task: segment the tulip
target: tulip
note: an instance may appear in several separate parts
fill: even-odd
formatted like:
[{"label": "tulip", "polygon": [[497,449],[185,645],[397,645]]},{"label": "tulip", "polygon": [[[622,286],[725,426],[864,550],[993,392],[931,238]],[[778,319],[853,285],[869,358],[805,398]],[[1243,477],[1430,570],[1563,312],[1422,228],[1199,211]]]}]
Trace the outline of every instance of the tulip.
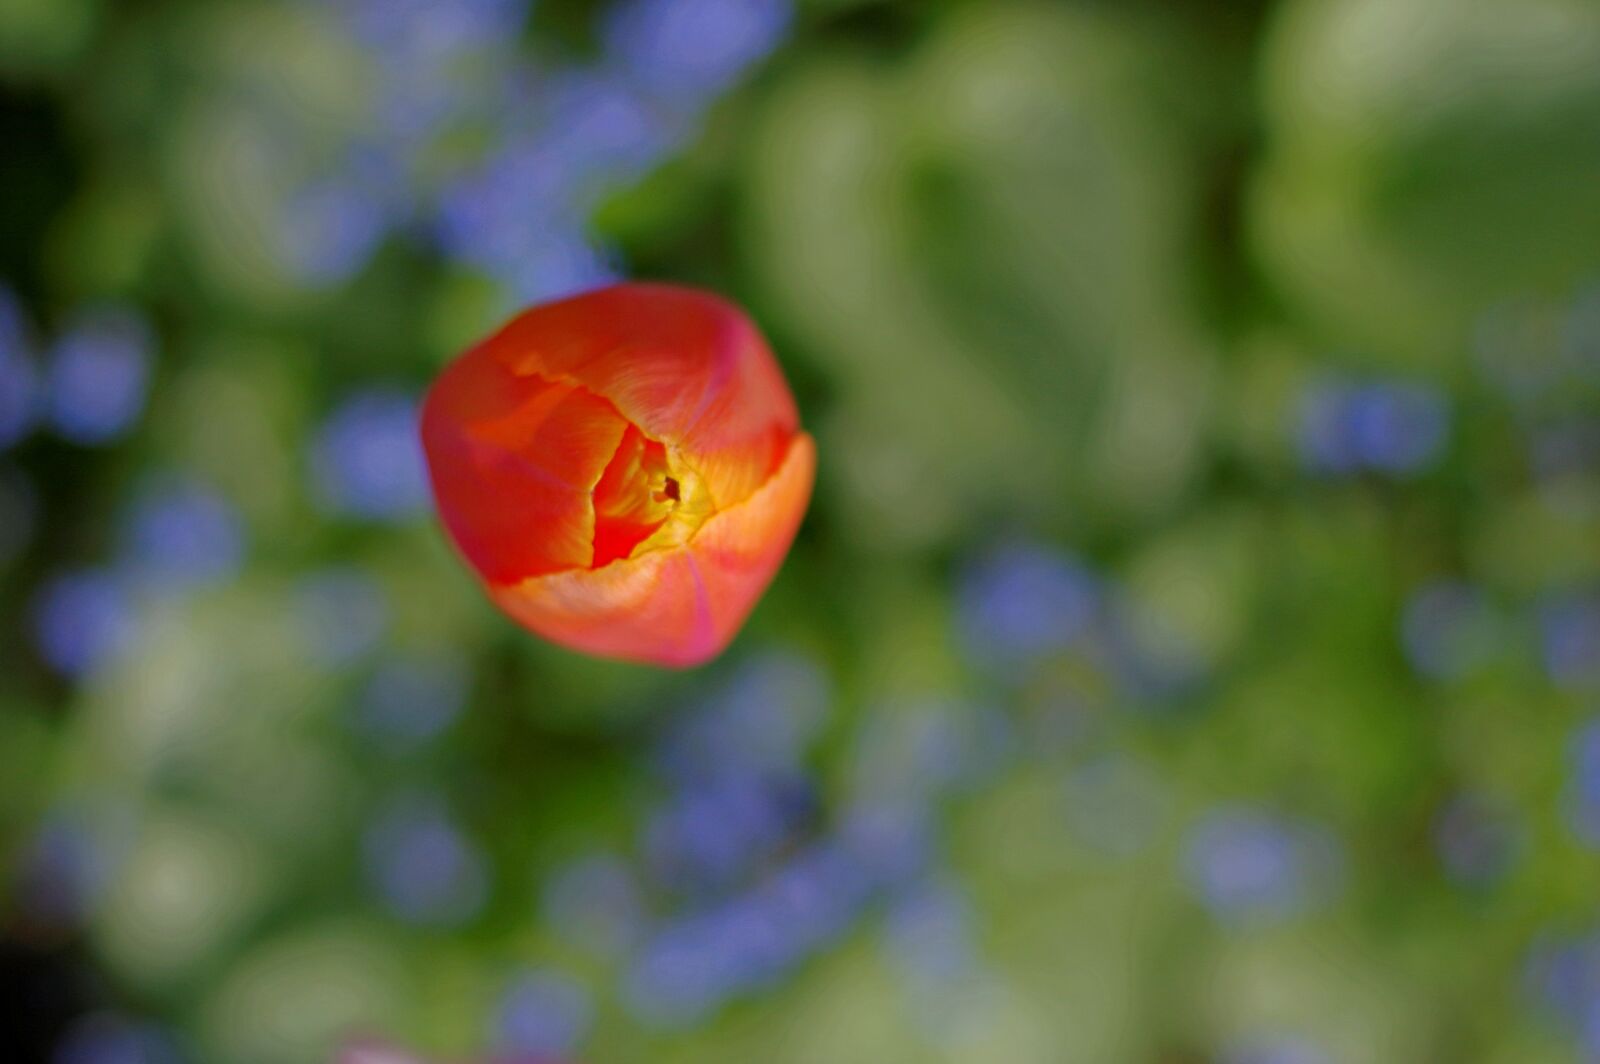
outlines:
[{"label": "tulip", "polygon": [[554,643],[602,657],[683,668],[707,662],[729,644],[780,567],[807,507],[816,457],[781,371],[756,327],[740,310],[709,292],[658,284],[620,284],[524,311],[447,367],[426,395],[421,436],[443,525],[496,604],[513,619]]}]

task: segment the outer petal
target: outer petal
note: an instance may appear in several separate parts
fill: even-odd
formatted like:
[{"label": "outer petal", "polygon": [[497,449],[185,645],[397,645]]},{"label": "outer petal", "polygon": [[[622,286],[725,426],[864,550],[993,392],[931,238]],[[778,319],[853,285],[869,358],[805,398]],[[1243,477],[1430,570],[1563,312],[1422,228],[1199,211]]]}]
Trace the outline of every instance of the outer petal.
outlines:
[{"label": "outer petal", "polygon": [[430,390],[422,413],[422,433],[439,512],[462,551],[486,580],[505,581],[590,563],[595,522],[590,495],[628,426],[610,403],[578,387],[511,375],[498,361],[475,350],[451,365]]},{"label": "outer petal", "polygon": [[594,570],[560,572],[490,589],[495,601],[518,621],[554,642],[601,656],[679,667],[699,664],[717,655],[734,636],[782,563],[806,509],[815,473],[815,446],[810,436],[801,432],[793,440],[776,473],[750,496],[710,518],[686,545],[619,561]]},{"label": "outer petal", "polygon": [[757,329],[739,308],[709,293],[670,285],[630,283],[609,287],[527,310],[480,346],[516,374],[571,381],[612,402],[622,414],[650,436],[675,448],[701,472],[719,509],[744,499],[771,475],[799,427],[798,413],[779,367]]}]

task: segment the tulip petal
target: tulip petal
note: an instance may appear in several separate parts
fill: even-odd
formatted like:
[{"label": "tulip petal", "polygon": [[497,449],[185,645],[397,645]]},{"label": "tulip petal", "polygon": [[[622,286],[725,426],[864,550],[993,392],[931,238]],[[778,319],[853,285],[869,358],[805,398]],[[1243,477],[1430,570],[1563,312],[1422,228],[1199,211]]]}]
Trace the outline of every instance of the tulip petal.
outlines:
[{"label": "tulip petal", "polygon": [[439,510],[455,541],[476,569],[488,580],[509,580],[591,564],[595,522],[591,493],[630,426],[609,402],[576,386],[515,378],[494,361],[468,357],[452,365],[430,391],[423,410],[422,431]]},{"label": "tulip petal", "polygon": [[775,574],[791,544],[809,500],[815,469],[815,446],[810,436],[801,432],[793,438],[777,470],[746,499],[711,516],[683,546],[651,551],[592,570],[557,572],[489,589],[502,609],[534,631],[558,643],[601,656],[673,666],[696,665],[718,654],[735,634]]},{"label": "tulip petal", "polygon": [[484,344],[512,373],[574,383],[610,400],[622,415],[650,437],[678,448],[695,462],[718,508],[743,500],[771,476],[799,425],[798,412],[777,364],[755,326],[737,307],[709,293],[661,284],[621,284],[525,311]]}]

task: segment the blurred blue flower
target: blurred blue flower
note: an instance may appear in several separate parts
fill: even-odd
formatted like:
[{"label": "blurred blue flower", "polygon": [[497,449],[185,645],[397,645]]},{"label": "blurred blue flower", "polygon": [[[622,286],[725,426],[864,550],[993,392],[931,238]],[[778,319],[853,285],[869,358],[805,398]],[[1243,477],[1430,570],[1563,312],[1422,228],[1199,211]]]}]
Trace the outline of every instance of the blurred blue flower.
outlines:
[{"label": "blurred blue flower", "polygon": [[671,99],[692,105],[728,90],[750,67],[775,50],[787,34],[793,15],[791,0],[626,0],[609,12],[601,33],[607,48],[644,86]]},{"label": "blurred blue flower", "polygon": [[1545,671],[1553,683],[1565,689],[1593,689],[1600,686],[1600,595],[1592,593],[1569,593],[1548,597],[1538,610]]},{"label": "blurred blue flower", "polygon": [[754,773],[729,771],[682,787],[665,806],[653,813],[646,824],[644,846],[652,873],[664,884],[679,891],[700,892],[726,887],[746,876],[756,864],[775,853],[792,834],[814,816],[816,800],[811,783],[799,776],[776,777]]},{"label": "blurred blue flower", "polygon": [[345,179],[315,182],[297,191],[284,205],[279,231],[285,262],[300,280],[316,285],[329,285],[348,279],[364,266],[387,232],[391,222],[382,197]]},{"label": "blurred blue flower", "polygon": [[1132,856],[1146,849],[1154,839],[1167,814],[1169,803],[1167,789],[1159,777],[1148,767],[1126,756],[1111,755],[1078,767],[1069,772],[1065,784],[1065,809],[1067,822],[1074,838],[1091,848],[1114,857]]},{"label": "blurred blue flower", "polygon": [[31,432],[37,414],[39,383],[25,317],[20,303],[9,288],[0,285],[0,451],[14,444]]},{"label": "blurred blue flower", "polygon": [[137,499],[127,518],[124,533],[126,562],[137,573],[159,587],[171,589],[216,582],[233,575],[244,557],[244,528],[234,507],[214,489],[188,480],[172,480],[153,485]]},{"label": "blurred blue flower", "polygon": [[38,498],[31,482],[18,470],[0,467],[0,567],[4,567],[22,554],[34,537],[38,521]]},{"label": "blurred blue flower", "polygon": [[793,775],[799,771],[808,750],[826,716],[831,696],[828,677],[814,661],[791,652],[771,652],[746,658],[696,708],[674,724],[662,740],[662,763],[670,775],[683,779],[705,778],[729,771]]},{"label": "blurred blue flower", "polygon": [[356,710],[355,723],[361,731],[391,746],[405,750],[438,736],[457,718],[466,704],[470,678],[467,667],[457,656],[439,652],[404,656],[392,656],[378,663],[362,692]]},{"label": "blurred blue flower", "polygon": [[1481,591],[1467,584],[1442,580],[1424,584],[1411,593],[1403,609],[1401,624],[1401,645],[1410,664],[1419,675],[1438,680],[1456,680],[1467,676],[1491,657],[1501,640],[1498,618]]},{"label": "blurred blue flower", "polygon": [[382,811],[365,833],[363,850],[369,879],[385,907],[400,919],[413,923],[452,926],[467,922],[479,912],[488,894],[489,874],[486,858],[446,814],[439,802],[425,798],[409,797],[395,801]]},{"label": "blurred blue flower", "polygon": [[544,87],[544,118],[540,141],[543,151],[559,159],[567,174],[565,206],[580,212],[586,210],[605,187],[635,179],[665,155],[678,139],[676,126],[644,97],[624,81],[601,70],[577,69],[561,72]]},{"label": "blurred blue flower", "polygon": [[1443,396],[1435,390],[1417,385],[1386,384],[1362,387],[1355,392],[1350,408],[1351,438],[1358,459],[1369,468],[1392,474],[1413,473],[1426,468],[1439,456],[1445,442],[1449,426],[1448,410]]},{"label": "blurred blue flower", "polygon": [[1262,810],[1243,807],[1223,807],[1206,816],[1189,831],[1185,851],[1186,876],[1192,888],[1217,917],[1231,922],[1267,920],[1295,915],[1332,894],[1342,875],[1342,858],[1336,841],[1327,831]]},{"label": "blurred blue flower", "polygon": [[872,887],[866,872],[836,840],[825,840],[802,847],[772,873],[758,889],[762,901],[793,937],[799,949],[806,951],[817,950],[847,930],[871,895]]},{"label": "blurred blue flower", "polygon": [[983,555],[963,573],[956,592],[961,638],[969,654],[977,661],[1003,670],[1066,649],[1087,632],[1097,612],[1101,591],[1094,575],[1068,555],[1040,544],[1018,543],[994,548]]},{"label": "blurred blue flower", "polygon": [[43,660],[57,672],[70,677],[80,677],[106,663],[127,645],[135,630],[133,607],[125,587],[116,575],[100,569],[84,569],[52,577],[34,596],[32,615],[35,642]]},{"label": "blurred blue flower", "polygon": [[516,977],[501,996],[496,1012],[494,1042],[504,1051],[554,1057],[570,1054],[586,1036],[593,1022],[594,1007],[587,989],[569,977],[552,971],[527,970]]},{"label": "blurred blue flower", "polygon": [[1543,934],[1529,948],[1524,967],[1525,982],[1532,995],[1559,1020],[1590,1054],[1600,1054],[1600,935],[1591,932],[1577,935],[1563,934]]},{"label": "blurred blue flower", "polygon": [[116,439],[130,430],[144,409],[154,342],[152,332],[143,318],[129,308],[99,307],[79,312],[56,342],[46,374],[46,408],[55,431],[69,441],[84,445],[102,444]]},{"label": "blurred blue flower", "polygon": [[1391,475],[1414,474],[1427,468],[1441,455],[1449,430],[1449,412],[1444,397],[1435,390],[1418,384],[1393,382],[1357,383],[1332,378],[1315,381],[1301,398],[1299,436],[1302,458],[1311,470],[1331,474],[1346,474],[1365,469]]},{"label": "blurred blue flower", "polygon": [[1274,1034],[1248,1038],[1224,1051],[1219,1064],[1331,1064],[1332,1059],[1324,1050],[1303,1037],[1286,1034]]},{"label": "blurred blue flower", "polygon": [[375,389],[355,394],[339,405],[318,430],[311,451],[312,473],[319,503],[332,512],[373,520],[391,520],[411,517],[427,509],[430,497],[418,426],[418,407],[414,398],[397,390]]},{"label": "blurred blue flower", "polygon": [[67,1032],[58,1045],[52,1058],[53,1064],[176,1064],[183,1059],[176,1044],[170,1036],[154,1025],[99,1012],[77,1021]]},{"label": "blurred blue flower", "polygon": [[934,827],[926,808],[916,803],[868,800],[852,803],[845,811],[839,827],[840,845],[874,889],[893,887],[909,881],[924,871],[930,863],[935,847]]},{"label": "blurred blue flower", "polygon": [[306,651],[315,660],[329,667],[348,664],[372,650],[383,636],[388,623],[388,605],[383,591],[375,581],[357,569],[337,566],[325,568],[303,577],[293,590],[294,609]]},{"label": "blurred blue flower", "polygon": [[550,876],[542,894],[542,911],[546,924],[567,941],[601,958],[615,958],[633,943],[640,931],[643,914],[639,890],[629,866],[616,855],[591,854],[559,868]]},{"label": "blurred blue flower", "polygon": [[1436,815],[1433,827],[1434,843],[1442,864],[1450,878],[1464,886],[1474,888],[1488,887],[1502,879],[1510,867],[1518,846],[1519,836],[1509,811],[1485,796],[1471,793],[1462,793],[1451,798]]}]

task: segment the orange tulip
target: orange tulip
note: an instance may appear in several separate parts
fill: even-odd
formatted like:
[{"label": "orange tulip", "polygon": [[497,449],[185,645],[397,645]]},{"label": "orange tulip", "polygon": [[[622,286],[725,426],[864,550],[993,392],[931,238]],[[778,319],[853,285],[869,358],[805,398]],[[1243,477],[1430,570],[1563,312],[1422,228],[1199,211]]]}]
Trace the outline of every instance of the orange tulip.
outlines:
[{"label": "orange tulip", "polygon": [[710,293],[661,284],[621,284],[524,311],[448,367],[430,389],[422,412],[422,435],[438,509],[453,540],[501,609],[529,629],[562,646],[605,657],[686,668],[712,659],[731,641],[780,566],[806,509],[814,476],[815,444],[801,429],[792,395],[763,338],[742,311]]}]

